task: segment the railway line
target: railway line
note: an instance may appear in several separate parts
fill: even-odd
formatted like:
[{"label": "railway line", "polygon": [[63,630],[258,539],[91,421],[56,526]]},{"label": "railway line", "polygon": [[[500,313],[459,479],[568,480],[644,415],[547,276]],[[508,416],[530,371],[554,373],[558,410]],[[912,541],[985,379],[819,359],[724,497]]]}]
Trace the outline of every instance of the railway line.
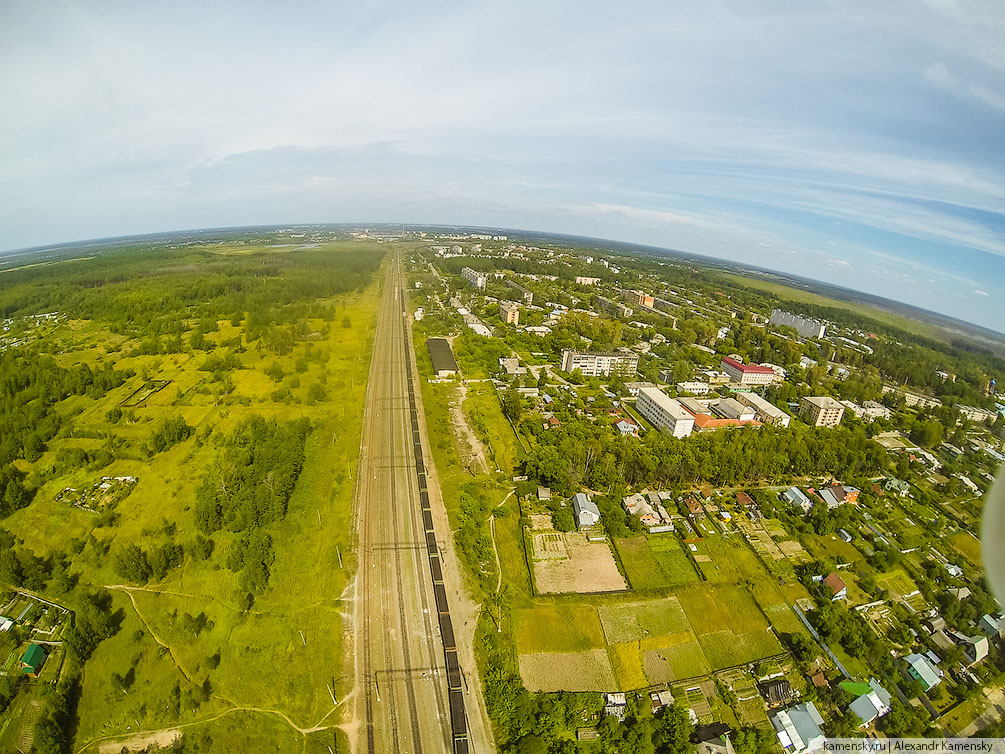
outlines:
[{"label": "railway line", "polygon": [[355,641],[358,686],[357,717],[362,723],[356,750],[369,753],[420,754],[447,752],[466,754],[470,751],[463,675],[460,668],[430,500],[414,383],[414,369],[400,265],[396,259],[388,269],[379,314],[364,413],[363,441],[357,488],[358,560]]}]

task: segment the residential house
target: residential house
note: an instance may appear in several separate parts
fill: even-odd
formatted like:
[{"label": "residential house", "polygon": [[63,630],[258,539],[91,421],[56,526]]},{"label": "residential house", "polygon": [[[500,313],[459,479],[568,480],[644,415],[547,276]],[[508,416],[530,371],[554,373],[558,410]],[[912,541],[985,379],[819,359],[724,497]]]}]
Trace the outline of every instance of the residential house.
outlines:
[{"label": "residential house", "polygon": [[863,692],[851,704],[849,708],[860,720],[860,728],[866,727],[891,711],[891,694],[883,688],[876,679],[871,678],[868,684],[842,684],[843,687],[849,690],[849,686],[864,686]]},{"label": "residential house", "polygon": [[968,637],[965,643],[963,643],[963,651],[968,663],[972,665],[977,663],[986,658],[989,653],[989,641],[988,636],[980,636]]},{"label": "residential house", "polygon": [[[1005,618],[1001,615],[996,617],[986,613],[980,620],[979,626],[985,635],[994,640],[1000,639],[1005,633]],[[2,623],[2,618],[0,618],[0,623]]]},{"label": "residential house", "polygon": [[14,621],[6,616],[0,615],[0,633],[6,632],[10,630],[14,625]]},{"label": "residential house", "polygon": [[46,658],[46,651],[41,645],[32,643],[29,646],[20,659],[21,672],[25,675],[34,678],[38,677],[45,662]]},{"label": "residential house", "polygon": [[738,505],[748,509],[754,508],[756,504],[752,497],[746,491],[739,491],[736,495]]},{"label": "residential house", "polygon": [[786,754],[805,754],[821,749],[826,741],[821,729],[824,721],[812,701],[807,703],[794,706],[786,710],[780,710],[771,717],[771,723],[775,730],[778,740]]},{"label": "residential house", "polygon": [[614,425],[621,435],[622,436],[629,436],[638,437],[639,433],[639,428],[637,424],[625,418],[620,418]]},{"label": "residential house", "polygon": [[799,488],[794,486],[781,493],[782,499],[792,505],[801,509],[805,515],[812,509],[813,502]]},{"label": "residential house", "polygon": [[924,655],[917,653],[913,653],[905,658],[910,677],[920,681],[924,687],[926,691],[930,690],[941,683],[944,674],[942,670],[937,667]]},{"label": "residential house", "polygon": [[860,492],[857,488],[846,485],[834,484],[820,490],[819,494],[830,510],[846,503],[853,503],[857,501]]},{"label": "residential house", "polygon": [[575,519],[578,527],[582,529],[593,526],[599,522],[600,518],[600,513],[599,509],[593,501],[584,493],[580,492],[575,495],[573,499],[573,510]]},{"label": "residential house", "polygon": [[659,525],[660,520],[658,515],[645,496],[639,493],[634,494],[623,498],[623,506],[626,512],[630,515],[637,516],[642,524],[648,527]]},{"label": "residential house", "polygon": [[843,581],[836,573],[832,572],[822,581],[823,585],[830,588],[833,593],[832,601],[847,599],[847,586]]}]

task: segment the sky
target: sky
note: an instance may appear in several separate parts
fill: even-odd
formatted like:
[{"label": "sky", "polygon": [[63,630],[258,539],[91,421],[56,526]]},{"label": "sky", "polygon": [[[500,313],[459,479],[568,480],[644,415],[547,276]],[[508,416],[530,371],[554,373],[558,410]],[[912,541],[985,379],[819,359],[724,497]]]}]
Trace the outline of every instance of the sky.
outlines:
[{"label": "sky", "polygon": [[463,224],[568,233],[655,245],[779,270],[885,296],[1005,332],[1005,5],[999,0],[648,2],[283,2],[78,2],[6,0],[0,4],[0,250],[112,236],[192,228],[315,222]]}]

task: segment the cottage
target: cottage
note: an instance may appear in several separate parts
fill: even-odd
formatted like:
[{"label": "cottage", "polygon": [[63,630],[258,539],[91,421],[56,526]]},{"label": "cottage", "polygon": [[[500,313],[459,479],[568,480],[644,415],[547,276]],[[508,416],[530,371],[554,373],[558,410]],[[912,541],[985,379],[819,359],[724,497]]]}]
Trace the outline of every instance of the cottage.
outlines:
[{"label": "cottage", "polygon": [[689,495],[685,497],[684,502],[688,510],[688,515],[693,519],[702,514],[703,510],[701,505],[693,496]]},{"label": "cottage", "polygon": [[860,728],[866,727],[878,718],[882,717],[891,711],[891,694],[883,688],[876,679],[872,678],[868,684],[841,684],[846,688],[851,685],[860,686],[865,686],[864,692],[852,702],[849,708],[860,720]]},{"label": "cottage", "polygon": [[833,593],[832,601],[847,599],[847,587],[843,581],[836,573],[832,572],[822,582],[824,586],[829,587]]},{"label": "cottage", "polygon": [[13,620],[4,616],[0,615],[0,633],[7,632],[12,628],[14,624]]},{"label": "cottage", "polygon": [[755,506],[755,502],[751,496],[745,491],[739,491],[736,495],[738,505],[749,509]]},{"label": "cottage", "polygon": [[920,681],[927,691],[941,683],[944,674],[942,670],[934,666],[926,656],[918,653],[914,653],[905,658],[910,677]]},{"label": "cottage", "polygon": [[987,636],[976,636],[974,637],[968,637],[966,641],[963,645],[963,652],[970,665],[975,664],[986,658],[989,653],[989,640]]},{"label": "cottage", "polygon": [[593,501],[584,493],[577,493],[573,499],[573,509],[575,518],[577,525],[580,529],[590,527],[598,523],[600,519],[600,513],[599,509]]},{"label": "cottage", "polygon": [[46,650],[40,645],[32,643],[20,658],[20,664],[22,673],[34,678],[38,676],[46,660]]}]

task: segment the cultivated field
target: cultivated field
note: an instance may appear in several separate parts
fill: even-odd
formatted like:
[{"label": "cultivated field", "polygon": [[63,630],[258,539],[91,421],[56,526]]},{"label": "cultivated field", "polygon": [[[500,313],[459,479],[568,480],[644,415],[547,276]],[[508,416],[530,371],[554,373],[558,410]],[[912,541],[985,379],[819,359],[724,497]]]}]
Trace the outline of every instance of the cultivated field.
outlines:
[{"label": "cultivated field", "polygon": [[544,653],[521,655],[519,659],[520,674],[527,689],[531,691],[609,691],[617,687],[609,658],[605,650],[598,649],[571,653]]},{"label": "cultivated field", "polygon": [[[607,542],[589,542],[584,534],[577,532],[568,532],[563,535],[566,554],[565,558],[551,558],[534,561],[534,581],[537,591],[542,594],[565,593],[594,593],[624,591],[629,587],[618,569],[612,552]],[[535,537],[550,536],[536,533]]]}]

